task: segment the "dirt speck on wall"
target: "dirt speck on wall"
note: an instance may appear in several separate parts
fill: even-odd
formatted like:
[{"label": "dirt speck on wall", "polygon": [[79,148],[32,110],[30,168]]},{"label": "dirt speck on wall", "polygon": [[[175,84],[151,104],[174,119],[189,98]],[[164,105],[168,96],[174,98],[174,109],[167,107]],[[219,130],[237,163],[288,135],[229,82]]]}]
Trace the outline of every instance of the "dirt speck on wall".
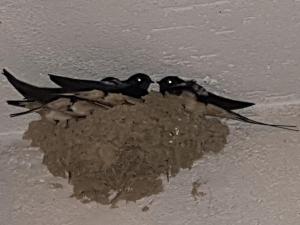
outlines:
[{"label": "dirt speck on wall", "polygon": [[104,204],[110,204],[115,205],[119,200],[134,201],[150,195],[157,194],[163,190],[162,181],[162,176],[172,179],[182,168],[191,168],[195,160],[199,159],[204,153],[209,151],[218,152],[223,149],[229,132],[227,127],[216,118],[205,118],[201,109],[196,112],[186,112],[183,106],[185,99],[175,96],[163,97],[155,92],[145,98],[145,103],[139,103],[133,106],[125,105],[118,106],[106,111],[99,109],[85,119],[70,122],[68,127],[58,126],[44,120],[30,122],[28,129],[24,135],[25,139],[32,140],[31,145],[39,147],[44,154],[43,162],[54,176],[68,177],[74,188],[74,196],[84,202],[95,201]]}]

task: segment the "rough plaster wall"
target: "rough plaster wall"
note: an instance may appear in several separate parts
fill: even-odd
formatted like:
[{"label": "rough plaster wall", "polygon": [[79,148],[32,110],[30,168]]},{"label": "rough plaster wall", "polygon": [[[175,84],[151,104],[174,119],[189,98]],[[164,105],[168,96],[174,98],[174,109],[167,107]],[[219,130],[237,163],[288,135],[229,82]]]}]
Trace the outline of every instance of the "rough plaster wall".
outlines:
[{"label": "rough plaster wall", "polygon": [[[48,72],[80,77],[95,78],[111,75],[122,77],[141,71],[160,77],[164,74],[175,74],[189,78],[204,79],[207,88],[234,97],[258,102],[263,106],[254,108],[261,118],[300,124],[299,107],[295,106],[300,96],[300,40],[300,0],[294,0],[255,0],[162,0],[158,1],[110,0],[50,0],[0,0],[0,67],[8,67],[20,77],[37,84],[49,85],[46,76]],[[238,224],[299,224],[300,203],[299,182],[299,135],[254,127],[239,128],[235,125],[224,155],[207,157],[191,171],[184,172],[166,187],[166,192],[156,198],[149,212],[143,213],[139,209],[150,200],[139,202],[137,206],[130,204],[114,211],[98,206],[83,206],[77,202],[67,199],[69,187],[64,183],[65,190],[51,191],[48,184],[54,179],[41,168],[39,153],[31,150],[21,151],[20,136],[13,136],[16,130],[23,131],[28,118],[8,119],[7,114],[15,110],[6,106],[3,101],[9,98],[18,96],[1,77],[0,113],[2,140],[0,194],[0,219],[7,224],[49,224],[49,219],[55,224]],[[191,183],[200,177],[208,182],[203,188],[206,195],[203,200],[195,203],[189,195]]]}]

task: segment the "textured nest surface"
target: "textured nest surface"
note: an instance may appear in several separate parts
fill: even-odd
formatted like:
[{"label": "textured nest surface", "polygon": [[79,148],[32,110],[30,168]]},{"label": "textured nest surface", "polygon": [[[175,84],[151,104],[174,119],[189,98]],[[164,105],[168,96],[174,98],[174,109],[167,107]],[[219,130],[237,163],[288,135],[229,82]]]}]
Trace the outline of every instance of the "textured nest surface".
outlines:
[{"label": "textured nest surface", "polygon": [[32,140],[31,145],[39,147],[44,154],[43,162],[54,176],[69,177],[70,181],[74,187],[74,196],[85,201],[95,201],[105,204],[114,204],[119,200],[135,201],[149,195],[156,194],[162,191],[162,176],[173,177],[183,168],[191,168],[194,161],[199,159],[204,153],[210,151],[217,152],[223,149],[229,129],[216,118],[204,118],[203,113],[204,109],[200,107],[196,112],[186,112],[183,106],[186,99],[174,96],[163,97],[155,92],[145,98],[145,103],[139,103],[133,106],[125,105],[118,106],[106,111],[99,109],[85,119],[70,121],[68,128],[61,126],[55,125],[45,120],[32,121],[23,138]]}]

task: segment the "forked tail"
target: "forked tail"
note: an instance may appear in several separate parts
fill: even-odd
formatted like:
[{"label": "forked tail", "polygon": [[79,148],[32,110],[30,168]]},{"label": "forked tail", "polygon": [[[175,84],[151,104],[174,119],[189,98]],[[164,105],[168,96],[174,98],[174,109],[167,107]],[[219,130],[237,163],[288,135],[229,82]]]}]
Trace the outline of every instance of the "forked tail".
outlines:
[{"label": "forked tail", "polygon": [[294,125],[289,125],[273,124],[265,123],[253,120],[239,114],[231,111],[227,111],[230,112],[233,116],[234,114],[234,119],[245,122],[253,124],[261,125],[266,126],[274,127],[287,130],[294,131],[299,131],[299,129]]}]

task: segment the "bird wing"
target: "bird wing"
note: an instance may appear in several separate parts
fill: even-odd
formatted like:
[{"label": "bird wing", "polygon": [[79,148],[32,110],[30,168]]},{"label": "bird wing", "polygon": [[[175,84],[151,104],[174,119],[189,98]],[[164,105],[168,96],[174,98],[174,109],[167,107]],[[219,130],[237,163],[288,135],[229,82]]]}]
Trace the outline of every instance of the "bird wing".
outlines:
[{"label": "bird wing", "polygon": [[240,109],[252,106],[256,103],[254,103],[248,102],[235,100],[227,98],[220,96],[217,95],[207,91],[205,88],[196,83],[196,81],[192,80],[170,87],[170,88],[174,90],[185,90],[190,91],[196,94],[197,94],[198,100],[203,102],[206,103],[210,103],[218,106],[224,109],[229,110],[233,110]]},{"label": "bird wing", "polygon": [[245,108],[255,105],[255,103],[248,102],[235,100],[231,99],[216,95],[210,92],[208,92],[207,101],[211,103],[219,106],[227,110],[233,110]]},{"label": "bird wing", "polygon": [[129,87],[130,85],[122,82],[115,84],[111,82],[101,81],[87,80],[70,78],[62,76],[52,74],[48,74],[51,81],[67,90],[72,91],[76,90],[77,91],[86,91],[94,89],[101,90],[107,92],[119,93],[120,91]]}]

